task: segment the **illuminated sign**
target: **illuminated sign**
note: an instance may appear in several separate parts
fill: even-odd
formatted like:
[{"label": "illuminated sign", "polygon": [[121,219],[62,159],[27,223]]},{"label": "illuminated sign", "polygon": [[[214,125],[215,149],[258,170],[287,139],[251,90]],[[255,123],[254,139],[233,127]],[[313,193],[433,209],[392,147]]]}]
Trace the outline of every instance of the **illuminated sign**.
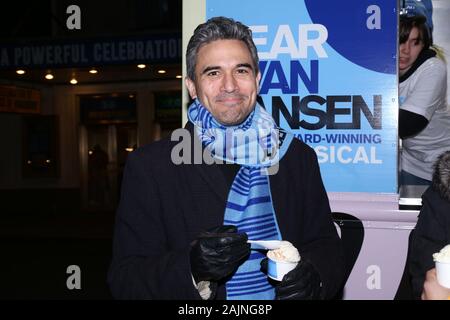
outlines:
[{"label": "illuminated sign", "polygon": [[161,36],[130,38],[123,38],[101,39],[77,41],[54,41],[50,43],[36,42],[32,42],[21,44],[2,44],[0,47],[0,69],[25,68],[39,68],[83,66],[140,63],[177,63],[181,62],[181,35],[165,35]]},{"label": "illuminated sign", "polygon": [[41,96],[39,91],[34,89],[25,88],[21,88],[13,86],[0,86],[0,112],[24,113],[28,113],[35,114],[40,113],[41,107]]}]

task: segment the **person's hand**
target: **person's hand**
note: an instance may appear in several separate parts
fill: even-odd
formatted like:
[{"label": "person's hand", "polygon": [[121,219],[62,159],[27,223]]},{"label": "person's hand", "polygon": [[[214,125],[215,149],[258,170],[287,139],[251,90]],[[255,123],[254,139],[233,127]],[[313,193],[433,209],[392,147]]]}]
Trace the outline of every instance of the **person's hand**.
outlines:
[{"label": "person's hand", "polygon": [[422,293],[421,298],[423,300],[445,300],[450,298],[450,289],[444,287],[439,284],[437,280],[436,269],[434,268],[427,271]]},{"label": "person's hand", "polygon": [[295,268],[284,276],[280,284],[276,288],[276,300],[312,300],[320,298],[321,288],[322,285],[319,273],[316,270],[311,263],[303,259],[298,264]]},{"label": "person's hand", "polygon": [[[279,284],[275,286],[276,300],[311,300],[320,299],[321,287],[321,283],[320,276],[311,263],[306,260],[302,259],[294,269],[287,273]],[[263,272],[267,272],[267,267],[268,259],[266,258],[261,261],[261,268]]]},{"label": "person's hand", "polygon": [[248,238],[246,233],[237,233],[237,228],[231,225],[229,226],[219,226],[200,234],[197,239],[191,243],[190,259],[192,275],[197,283],[201,281],[218,281],[229,275],[238,268],[238,267],[250,253],[250,244],[247,243]]}]

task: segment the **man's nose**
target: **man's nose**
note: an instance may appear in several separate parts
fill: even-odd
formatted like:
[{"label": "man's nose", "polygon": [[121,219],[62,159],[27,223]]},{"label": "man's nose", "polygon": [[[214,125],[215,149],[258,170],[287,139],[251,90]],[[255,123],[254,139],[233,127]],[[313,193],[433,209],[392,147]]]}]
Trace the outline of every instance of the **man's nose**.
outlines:
[{"label": "man's nose", "polygon": [[223,78],[222,89],[223,91],[228,92],[233,92],[237,90],[237,82],[234,76],[230,73],[226,73]]}]

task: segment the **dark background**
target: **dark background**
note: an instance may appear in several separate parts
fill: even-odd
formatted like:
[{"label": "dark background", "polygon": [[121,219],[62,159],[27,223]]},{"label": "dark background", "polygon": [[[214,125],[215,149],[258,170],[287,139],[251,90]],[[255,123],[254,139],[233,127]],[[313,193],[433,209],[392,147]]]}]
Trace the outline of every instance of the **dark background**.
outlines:
[{"label": "dark background", "polygon": [[[107,271],[111,260],[112,242],[116,202],[112,210],[82,210],[80,189],[44,188],[49,179],[58,179],[58,173],[44,177],[31,177],[30,187],[16,189],[0,188],[0,299],[112,299],[106,281]],[[0,44],[27,42],[31,40],[41,41],[68,40],[79,38],[88,38],[142,36],[160,33],[181,33],[181,0],[81,1],[49,0],[28,1],[14,0],[3,4],[0,13]],[[66,7],[75,3],[81,7],[82,29],[77,31],[68,31],[66,27]],[[68,290],[66,280],[70,275],[65,272],[70,265],[78,265],[81,270],[81,289]],[[102,75],[101,82],[121,81],[121,71],[132,82],[133,74],[124,66],[116,66],[110,80]],[[14,70],[0,70],[0,83],[7,84],[15,80]],[[0,157],[8,152],[4,145],[0,145]],[[9,141],[13,144],[20,144],[24,141]],[[138,76],[135,81],[142,81],[142,75]],[[5,120],[9,115],[0,113]],[[181,58],[177,67],[181,71]],[[45,85],[44,80],[40,80],[40,85]],[[54,72],[64,72],[64,70],[54,70]],[[52,143],[59,144],[57,139]]]}]

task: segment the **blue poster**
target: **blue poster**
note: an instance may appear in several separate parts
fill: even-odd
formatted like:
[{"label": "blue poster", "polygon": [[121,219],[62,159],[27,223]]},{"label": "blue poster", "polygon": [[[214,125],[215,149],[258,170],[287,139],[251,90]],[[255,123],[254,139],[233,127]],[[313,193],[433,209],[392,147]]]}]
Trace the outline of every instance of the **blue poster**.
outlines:
[{"label": "blue poster", "polygon": [[398,105],[397,74],[397,2],[393,0],[352,0],[340,1],[318,0],[206,0],[207,18],[215,16],[228,16],[251,27],[254,41],[259,53],[261,75],[260,94],[266,107],[278,124],[312,147],[317,155],[326,189],[330,192],[360,192],[397,193]]}]

